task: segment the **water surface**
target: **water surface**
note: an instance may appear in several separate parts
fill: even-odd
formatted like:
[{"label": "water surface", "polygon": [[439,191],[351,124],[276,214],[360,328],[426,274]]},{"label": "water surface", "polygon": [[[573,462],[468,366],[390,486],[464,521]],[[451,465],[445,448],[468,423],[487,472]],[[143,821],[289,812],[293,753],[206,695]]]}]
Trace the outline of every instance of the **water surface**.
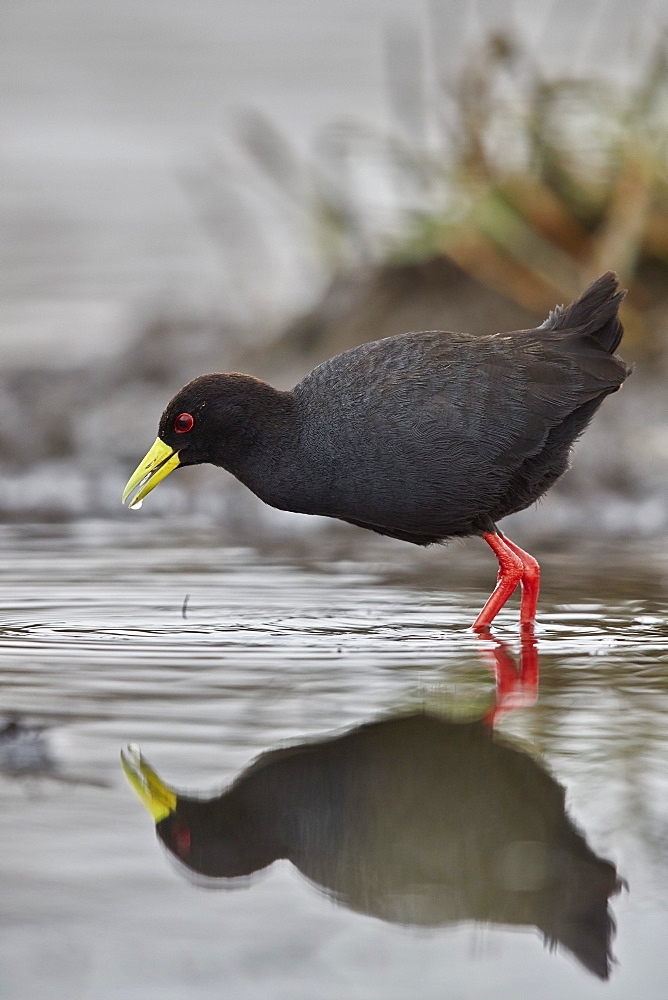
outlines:
[{"label": "water surface", "polygon": [[[471,753],[448,750],[465,730],[478,734],[496,699],[491,655],[502,650],[467,631],[493,582],[494,566],[474,545],[426,553],[356,534],[275,545],[222,544],[214,529],[138,518],[126,525],[20,526],[1,532],[2,586],[0,705],[6,736],[0,735],[0,861],[3,889],[0,990],[3,997],[199,997],[354,998],[519,997],[662,996],[668,967],[665,951],[667,873],[668,551],[648,544],[545,555],[539,634],[540,694],[510,695],[520,707],[497,718],[498,743],[479,736]],[[300,768],[269,783],[289,803],[299,798],[304,818],[296,849],[293,807],[278,824],[292,823],[292,851],[248,879],[197,880],[156,841],[153,824],[120,769],[119,751],[135,742],[167,784],[211,796],[237,778],[257,756],[285,744],[344,754],[325,793],[322,774],[307,796]],[[503,869],[521,900],[535,898],[536,798],[558,796],[553,779],[565,787],[567,823],[576,827],[592,858],[610,861],[629,885],[608,902],[617,926],[610,979],[605,984],[581,960],[587,949],[585,920],[575,941],[545,949],[532,908],[506,910],[474,875],[497,849],[515,860]],[[501,615],[496,634],[520,662],[516,606]],[[499,788],[506,785],[508,804],[519,787],[518,827],[501,819]],[[590,860],[563,888],[569,907],[597,864]],[[366,743],[369,723],[379,723],[382,739]],[[22,756],[7,746],[23,726]],[[433,815],[401,804],[434,801]],[[466,823],[473,856],[462,855]],[[400,721],[418,717],[410,736]],[[443,781],[432,763],[442,753]]]}]

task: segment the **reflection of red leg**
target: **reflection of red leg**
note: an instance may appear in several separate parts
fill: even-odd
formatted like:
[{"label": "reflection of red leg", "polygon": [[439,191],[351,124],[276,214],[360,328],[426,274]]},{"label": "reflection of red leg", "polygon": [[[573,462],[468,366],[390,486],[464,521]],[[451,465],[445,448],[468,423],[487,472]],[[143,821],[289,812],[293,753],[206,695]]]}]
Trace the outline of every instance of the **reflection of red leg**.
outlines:
[{"label": "reflection of red leg", "polygon": [[538,700],[539,682],[539,661],[537,643],[533,634],[525,633],[521,640],[521,658],[520,663],[521,681],[527,700],[526,705],[534,704]]},{"label": "reflection of red leg", "polygon": [[523,635],[521,643],[520,665],[518,669],[507,645],[496,638],[490,631],[482,632],[481,638],[494,644],[494,649],[487,648],[483,650],[483,654],[490,664],[496,678],[496,693],[494,706],[482,721],[493,726],[501,715],[518,708],[528,707],[536,702],[538,697],[539,665],[536,639],[530,634]]},{"label": "reflection of red leg", "polygon": [[505,536],[502,537],[506,546],[518,556],[522,562],[523,570],[521,582],[522,590],[520,621],[523,627],[532,628],[535,621],[537,603],[540,585],[540,568],[536,559]]},{"label": "reflection of red leg", "polygon": [[499,570],[496,587],[474,623],[473,628],[479,631],[487,629],[495,617],[513,593],[523,576],[524,570],[524,565],[520,556],[507,546],[504,539],[498,533],[486,533],[482,536],[496,554],[499,564]]}]

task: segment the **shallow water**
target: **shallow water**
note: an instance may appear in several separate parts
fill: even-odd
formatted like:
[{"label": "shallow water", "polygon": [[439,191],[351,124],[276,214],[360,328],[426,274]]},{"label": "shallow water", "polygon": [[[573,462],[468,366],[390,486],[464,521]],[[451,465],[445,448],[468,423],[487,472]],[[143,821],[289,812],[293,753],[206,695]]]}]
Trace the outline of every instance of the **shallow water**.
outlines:
[{"label": "shallow water", "polygon": [[[507,650],[467,632],[494,578],[491,558],[472,545],[428,554],[357,534],[270,546],[222,545],[212,528],[181,529],[141,515],[129,523],[5,528],[0,534],[2,566],[0,713],[22,720],[0,735],[0,866],[2,873],[0,992],[3,998],[234,997],[309,998],[564,997],[665,996],[668,868],[668,623],[668,548],[647,545],[543,555],[544,584],[537,637],[541,689],[534,705],[530,688],[499,691],[500,712],[493,741],[480,721],[496,703],[492,666],[508,674]],[[152,822],[120,770],[119,751],[135,742],[168,785],[212,795],[241,774],[252,759],[279,745],[312,743],[309,760],[344,751],[347,731],[364,747],[333,770],[315,770],[305,785],[299,766],[272,782],[283,803],[300,802],[301,833],[275,862],[251,878],[201,884],[156,841]],[[628,885],[608,903],[617,925],[610,979],[605,985],[573,953],[601,955],[601,934],[580,912],[598,858],[609,859]],[[593,852],[584,868],[566,865],[565,833],[536,833],[551,824],[536,802],[556,792],[548,773],[566,788],[566,812]],[[558,889],[536,887],[536,845],[555,851]],[[496,635],[519,660],[515,605],[500,617]],[[562,906],[568,942],[546,949],[540,933]],[[458,757],[452,720],[468,725],[477,750]],[[506,859],[489,877],[503,881],[503,899],[484,879],[496,850]],[[382,738],[371,744],[359,726],[380,719]],[[605,919],[605,896],[598,889],[598,925]],[[396,718],[417,717],[408,736]],[[294,809],[276,820],[284,835]]]}]

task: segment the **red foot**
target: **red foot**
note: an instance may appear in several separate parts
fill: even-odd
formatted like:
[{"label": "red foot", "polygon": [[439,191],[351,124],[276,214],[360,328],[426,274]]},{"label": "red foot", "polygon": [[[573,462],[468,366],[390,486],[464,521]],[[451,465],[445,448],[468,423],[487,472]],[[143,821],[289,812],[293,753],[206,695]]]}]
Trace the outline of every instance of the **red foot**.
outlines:
[{"label": "red foot", "polygon": [[533,632],[540,581],[540,570],[538,562],[531,556],[504,536],[497,533],[486,533],[482,536],[496,554],[499,562],[499,570],[496,588],[486,603],[473,625],[473,629],[480,631],[488,629],[493,620],[521,582],[522,586],[522,596],[520,614],[520,620],[523,631]]}]

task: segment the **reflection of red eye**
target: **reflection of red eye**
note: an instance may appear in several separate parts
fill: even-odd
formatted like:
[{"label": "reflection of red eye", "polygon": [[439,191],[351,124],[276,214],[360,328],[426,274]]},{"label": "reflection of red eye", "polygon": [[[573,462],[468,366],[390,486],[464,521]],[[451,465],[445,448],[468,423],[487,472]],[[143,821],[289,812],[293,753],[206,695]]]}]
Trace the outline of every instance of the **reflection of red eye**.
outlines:
[{"label": "reflection of red eye", "polygon": [[188,413],[182,413],[174,420],[174,430],[178,433],[185,433],[191,430],[194,424],[194,419],[192,415]]},{"label": "reflection of red eye", "polygon": [[174,822],[172,829],[173,844],[175,852],[182,858],[187,857],[190,851],[191,841],[191,835],[190,830],[186,825],[179,822]]}]

